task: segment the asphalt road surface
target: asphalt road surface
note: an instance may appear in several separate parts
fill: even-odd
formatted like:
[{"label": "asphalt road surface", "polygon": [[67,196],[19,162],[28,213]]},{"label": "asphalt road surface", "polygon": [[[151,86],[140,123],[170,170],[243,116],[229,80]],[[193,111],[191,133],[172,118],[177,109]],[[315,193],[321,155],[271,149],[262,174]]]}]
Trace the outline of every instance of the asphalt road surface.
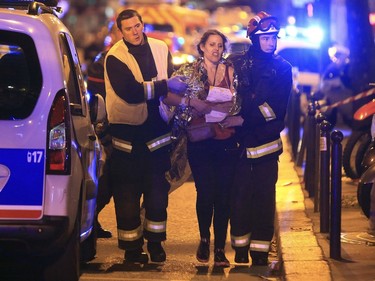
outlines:
[{"label": "asphalt road surface", "polygon": [[[117,239],[115,215],[113,201],[101,212],[99,219],[103,227],[113,232],[113,239],[98,239],[97,256],[94,260],[82,267],[82,272],[80,281],[95,281],[136,280],[140,281],[157,280],[171,280],[175,281],[190,280],[200,281],[201,280],[228,280],[238,281],[245,280],[249,281],[254,280],[281,280],[280,273],[277,269],[279,264],[277,260],[277,254],[275,250],[270,255],[270,260],[272,263],[270,267],[253,267],[248,264],[244,265],[238,265],[234,263],[234,253],[230,246],[229,237],[227,238],[226,254],[231,263],[230,268],[215,268],[213,265],[213,248],[211,251],[211,258],[208,264],[199,263],[195,258],[195,254],[199,239],[198,227],[195,210],[195,202],[196,194],[195,187],[193,182],[187,182],[169,195],[169,200],[167,230],[167,241],[163,244],[167,254],[167,261],[163,264],[150,263],[143,266],[123,263],[124,251],[117,248]],[[273,245],[275,249],[277,245]]]}]

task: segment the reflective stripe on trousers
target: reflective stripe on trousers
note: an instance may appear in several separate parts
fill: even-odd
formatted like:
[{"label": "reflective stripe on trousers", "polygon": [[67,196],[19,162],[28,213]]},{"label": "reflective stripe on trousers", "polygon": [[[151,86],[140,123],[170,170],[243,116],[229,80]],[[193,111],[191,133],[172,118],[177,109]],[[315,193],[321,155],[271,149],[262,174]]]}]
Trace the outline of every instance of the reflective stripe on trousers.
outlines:
[{"label": "reflective stripe on trousers", "polygon": [[270,241],[252,240],[250,244],[250,251],[261,252],[266,252],[268,253],[270,249]]},{"label": "reflective stripe on trousers", "polygon": [[237,236],[231,235],[231,241],[232,247],[244,247],[249,246],[250,242],[250,238],[251,234],[250,233],[242,236]]},{"label": "reflective stripe on trousers", "polygon": [[131,230],[126,230],[118,229],[118,239],[124,241],[135,241],[141,238],[143,234],[142,228],[140,225],[138,228]]},{"label": "reflective stripe on trousers", "polygon": [[148,220],[149,219],[145,219],[144,222],[144,229],[148,230],[149,232],[158,233],[166,232],[166,221],[157,222]]}]

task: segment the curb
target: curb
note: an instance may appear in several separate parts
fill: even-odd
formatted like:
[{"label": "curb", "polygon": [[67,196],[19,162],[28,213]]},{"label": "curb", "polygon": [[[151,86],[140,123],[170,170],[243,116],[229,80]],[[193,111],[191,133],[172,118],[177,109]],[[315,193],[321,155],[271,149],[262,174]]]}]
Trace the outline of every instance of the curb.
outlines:
[{"label": "curb", "polygon": [[285,136],[282,136],[284,147],[284,151],[280,157],[279,176],[276,188],[276,203],[275,230],[277,237],[278,255],[282,265],[282,270],[283,280],[289,281],[312,280],[329,281],[333,280],[331,274],[328,262],[324,257],[323,252],[313,231],[313,224],[311,220],[307,215],[305,209],[305,200],[300,181],[291,156],[291,148]]}]

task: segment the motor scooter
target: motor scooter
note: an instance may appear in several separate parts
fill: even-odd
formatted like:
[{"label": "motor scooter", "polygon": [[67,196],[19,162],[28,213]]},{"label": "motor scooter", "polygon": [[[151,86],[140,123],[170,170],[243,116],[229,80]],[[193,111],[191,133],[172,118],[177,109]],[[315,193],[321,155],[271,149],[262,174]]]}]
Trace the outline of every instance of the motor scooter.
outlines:
[{"label": "motor scooter", "polygon": [[367,218],[374,219],[373,216],[375,216],[375,192],[370,192],[374,188],[375,178],[375,98],[369,102],[361,107],[356,111],[354,115],[354,119],[361,121],[372,117],[371,128],[371,142],[365,153],[361,164],[363,173],[361,175],[359,180],[357,192],[357,196],[358,202],[363,212]]}]

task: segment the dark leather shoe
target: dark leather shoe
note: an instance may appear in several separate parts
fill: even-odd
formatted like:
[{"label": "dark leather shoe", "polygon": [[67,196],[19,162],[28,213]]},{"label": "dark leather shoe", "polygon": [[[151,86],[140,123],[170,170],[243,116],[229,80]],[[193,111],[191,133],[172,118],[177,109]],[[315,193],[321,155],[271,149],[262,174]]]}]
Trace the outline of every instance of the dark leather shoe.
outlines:
[{"label": "dark leather shoe", "polygon": [[140,249],[130,250],[126,250],[124,256],[125,262],[132,263],[137,263],[144,264],[148,263],[148,258],[149,260],[147,253],[144,252],[142,248],[138,248]]},{"label": "dark leather shoe", "polygon": [[196,257],[199,262],[206,263],[209,261],[210,251],[210,243],[209,239],[205,238],[200,239],[200,243],[197,250]]},{"label": "dark leather shoe", "polygon": [[268,259],[266,258],[259,258],[257,259],[252,259],[252,265],[257,266],[268,266]]},{"label": "dark leather shoe", "polygon": [[163,248],[161,244],[161,242],[148,242],[147,245],[147,249],[150,254],[151,261],[154,262],[164,262],[166,259],[166,253]]},{"label": "dark leather shoe", "polygon": [[97,232],[97,238],[110,238],[112,237],[112,233],[110,231],[106,230],[101,227],[98,227]]},{"label": "dark leather shoe", "polygon": [[214,266],[219,267],[228,267],[230,266],[230,262],[229,261],[226,257],[225,254],[224,249],[215,249],[214,254]]},{"label": "dark leather shoe", "polygon": [[238,263],[249,263],[249,256],[248,249],[246,248],[239,248],[235,250],[235,262]]}]

